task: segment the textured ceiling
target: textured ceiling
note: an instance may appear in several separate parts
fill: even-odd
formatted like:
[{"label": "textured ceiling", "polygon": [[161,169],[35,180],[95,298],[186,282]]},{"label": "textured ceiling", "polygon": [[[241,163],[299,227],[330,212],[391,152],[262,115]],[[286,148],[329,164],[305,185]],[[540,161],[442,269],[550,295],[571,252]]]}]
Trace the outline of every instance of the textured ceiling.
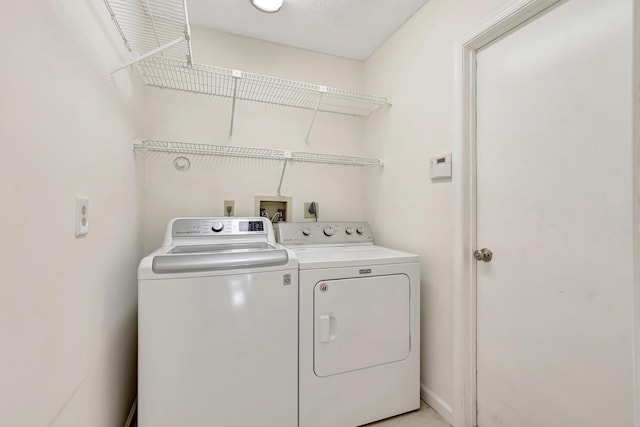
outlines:
[{"label": "textured ceiling", "polygon": [[429,0],[284,0],[284,5],[278,13],[269,14],[258,11],[248,0],[187,0],[191,24],[230,33],[264,40],[358,60],[363,60],[367,58],[408,19]]}]

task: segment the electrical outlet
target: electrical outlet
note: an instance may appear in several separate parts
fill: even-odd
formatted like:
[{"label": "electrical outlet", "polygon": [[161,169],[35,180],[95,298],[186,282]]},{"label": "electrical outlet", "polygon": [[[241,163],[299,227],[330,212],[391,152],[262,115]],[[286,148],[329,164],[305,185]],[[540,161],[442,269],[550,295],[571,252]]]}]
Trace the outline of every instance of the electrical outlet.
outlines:
[{"label": "electrical outlet", "polygon": [[[313,218],[320,217],[319,210],[319,203],[317,202],[304,202],[304,218]],[[311,205],[311,203],[315,203],[315,207],[316,213],[314,214],[309,212],[309,209]]]},{"label": "electrical outlet", "polygon": [[224,200],[224,207],[223,214],[224,216],[228,216],[230,217],[235,215],[234,207],[235,205],[235,201],[233,200]]},{"label": "electrical outlet", "polygon": [[82,236],[88,234],[89,230],[89,199],[85,197],[76,196],[76,232],[75,230],[76,237]]}]

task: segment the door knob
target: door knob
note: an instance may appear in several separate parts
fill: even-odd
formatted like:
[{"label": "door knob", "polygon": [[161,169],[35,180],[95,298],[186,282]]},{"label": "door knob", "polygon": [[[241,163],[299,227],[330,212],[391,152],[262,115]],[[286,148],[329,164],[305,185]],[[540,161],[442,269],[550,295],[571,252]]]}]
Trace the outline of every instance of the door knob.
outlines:
[{"label": "door knob", "polygon": [[492,260],[492,255],[493,257],[492,251],[486,248],[482,248],[484,249],[477,250],[473,252],[474,259],[478,261],[489,262]]}]

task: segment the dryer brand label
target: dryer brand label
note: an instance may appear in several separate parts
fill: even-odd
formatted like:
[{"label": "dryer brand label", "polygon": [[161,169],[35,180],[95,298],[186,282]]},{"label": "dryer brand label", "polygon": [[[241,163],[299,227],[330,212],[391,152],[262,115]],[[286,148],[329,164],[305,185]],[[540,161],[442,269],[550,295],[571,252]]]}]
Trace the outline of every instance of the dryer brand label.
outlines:
[{"label": "dryer brand label", "polygon": [[360,269],[359,272],[359,274],[371,274],[372,272],[372,270],[370,269]]},{"label": "dryer brand label", "polygon": [[291,285],[291,274],[284,274],[283,277],[283,285],[286,286]]}]

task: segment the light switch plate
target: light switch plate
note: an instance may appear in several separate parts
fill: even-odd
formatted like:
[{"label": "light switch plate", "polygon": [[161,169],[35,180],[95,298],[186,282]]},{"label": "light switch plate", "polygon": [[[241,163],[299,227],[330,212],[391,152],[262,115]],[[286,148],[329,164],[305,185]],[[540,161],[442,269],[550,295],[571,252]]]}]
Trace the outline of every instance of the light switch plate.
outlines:
[{"label": "light switch plate", "polygon": [[88,234],[89,230],[89,199],[86,197],[76,196],[76,225],[75,230],[76,237],[82,236]]}]

